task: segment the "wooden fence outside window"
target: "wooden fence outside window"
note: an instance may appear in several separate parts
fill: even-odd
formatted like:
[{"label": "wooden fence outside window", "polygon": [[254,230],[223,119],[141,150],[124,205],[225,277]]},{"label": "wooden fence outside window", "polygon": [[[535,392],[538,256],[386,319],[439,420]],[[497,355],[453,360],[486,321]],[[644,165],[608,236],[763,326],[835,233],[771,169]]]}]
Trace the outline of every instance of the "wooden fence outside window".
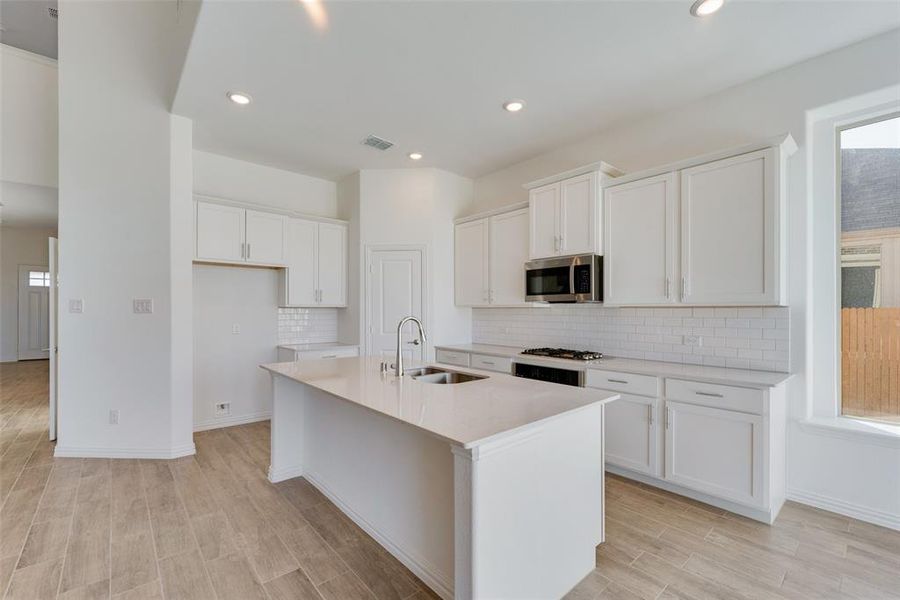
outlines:
[{"label": "wooden fence outside window", "polygon": [[843,308],[841,312],[842,414],[849,416],[854,416],[900,423],[900,308]]}]

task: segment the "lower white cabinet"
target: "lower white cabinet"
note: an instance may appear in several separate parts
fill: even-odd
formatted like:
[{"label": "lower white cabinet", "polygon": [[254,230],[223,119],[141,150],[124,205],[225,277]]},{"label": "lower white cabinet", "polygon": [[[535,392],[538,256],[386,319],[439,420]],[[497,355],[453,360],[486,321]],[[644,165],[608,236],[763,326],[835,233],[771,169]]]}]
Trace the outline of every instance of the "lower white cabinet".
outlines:
[{"label": "lower white cabinet", "polygon": [[764,450],[763,416],[672,401],[666,401],[665,478],[674,483],[729,500],[750,505],[764,506],[763,454]]},{"label": "lower white cabinet", "polygon": [[357,346],[340,346],[340,347],[312,350],[300,350],[282,347],[278,347],[278,358],[279,362],[290,362],[304,360],[315,360],[332,359],[359,356],[359,351]]},{"label": "lower white cabinet", "polygon": [[510,373],[512,368],[512,361],[510,358],[487,355],[473,354],[470,357],[470,366],[474,368],[505,373]]},{"label": "lower white cabinet", "polygon": [[658,399],[623,393],[620,400],[610,403],[606,408],[606,462],[638,472],[653,476],[661,475],[659,467],[659,452]]}]

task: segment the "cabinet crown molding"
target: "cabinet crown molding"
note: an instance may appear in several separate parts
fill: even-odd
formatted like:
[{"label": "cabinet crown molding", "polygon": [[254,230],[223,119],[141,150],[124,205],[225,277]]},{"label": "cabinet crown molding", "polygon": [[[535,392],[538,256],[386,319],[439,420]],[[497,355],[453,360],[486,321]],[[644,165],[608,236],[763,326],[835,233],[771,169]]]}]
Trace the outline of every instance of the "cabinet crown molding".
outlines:
[{"label": "cabinet crown molding", "polygon": [[613,179],[605,179],[601,181],[601,187],[608,188],[655,176],[696,166],[703,164],[768,148],[778,148],[786,158],[795,153],[798,147],[794,139],[790,133],[786,133],[756,141],[756,142],[692,157],[678,161],[619,176]]},{"label": "cabinet crown molding", "polygon": [[193,202],[203,202],[235,207],[282,215],[287,217],[319,222],[343,225],[348,225],[349,221],[338,219],[308,214],[297,211],[250,202],[240,201],[219,197],[195,193],[193,196]]},{"label": "cabinet crown molding", "polygon": [[493,216],[509,213],[518,210],[527,209],[530,204],[526,201],[508,205],[507,205],[466,216],[460,217],[454,220],[454,224],[458,225],[463,223],[475,221]]},{"label": "cabinet crown molding", "polygon": [[588,164],[560,173],[523,184],[523,188],[529,190],[577,176],[598,171],[606,177],[601,177],[601,181],[608,178],[617,178],[624,175],[624,172],[612,165],[603,161],[599,161]]}]

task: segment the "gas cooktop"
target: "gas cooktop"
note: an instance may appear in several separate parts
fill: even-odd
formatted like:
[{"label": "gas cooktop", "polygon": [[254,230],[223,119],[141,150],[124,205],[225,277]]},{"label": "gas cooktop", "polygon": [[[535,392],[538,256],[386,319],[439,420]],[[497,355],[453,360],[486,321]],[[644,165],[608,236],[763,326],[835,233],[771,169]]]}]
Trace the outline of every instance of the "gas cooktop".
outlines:
[{"label": "gas cooktop", "polygon": [[559,348],[533,348],[524,350],[522,354],[527,355],[551,357],[583,361],[597,360],[603,357],[602,353],[598,352],[572,350]]}]

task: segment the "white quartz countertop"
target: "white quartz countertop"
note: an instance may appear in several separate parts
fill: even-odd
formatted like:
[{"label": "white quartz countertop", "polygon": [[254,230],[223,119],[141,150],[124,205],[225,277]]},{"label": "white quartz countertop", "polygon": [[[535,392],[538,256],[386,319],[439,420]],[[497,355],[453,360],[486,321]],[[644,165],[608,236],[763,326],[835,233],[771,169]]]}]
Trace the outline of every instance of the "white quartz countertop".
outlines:
[{"label": "white quartz countertop", "polygon": [[318,351],[349,348],[358,348],[358,345],[354,344],[349,344],[338,342],[320,342],[318,343],[284,344],[277,345],[278,348],[297,351]]},{"label": "white quartz countertop", "polygon": [[329,360],[266,364],[260,367],[273,373],[311,386],[330,394],[409,424],[465,448],[472,448],[530,428],[539,427],[541,423],[598,403],[608,402],[619,398],[617,393],[593,389],[568,386],[518,378],[511,375],[456,367],[451,370],[488,376],[484,379],[455,384],[436,384],[419,382],[407,376],[400,380],[392,374],[382,375],[379,368],[380,360],[374,357],[350,357]]},{"label": "white quartz countertop", "polygon": [[481,344],[435,345],[438,349],[513,358],[519,363],[540,364],[577,370],[588,369],[597,369],[655,376],[666,378],[681,378],[704,382],[760,388],[766,388],[779,385],[792,376],[788,373],[718,367],[612,357],[606,357],[593,361],[579,361],[522,355],[522,348],[505,346]]}]

